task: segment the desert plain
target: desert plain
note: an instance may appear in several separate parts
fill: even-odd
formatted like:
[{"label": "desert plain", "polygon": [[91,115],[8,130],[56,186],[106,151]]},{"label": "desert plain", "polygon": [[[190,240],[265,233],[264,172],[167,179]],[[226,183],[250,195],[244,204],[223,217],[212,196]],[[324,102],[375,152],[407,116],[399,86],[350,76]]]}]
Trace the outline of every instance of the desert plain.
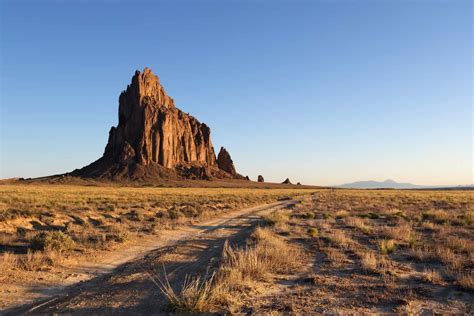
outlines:
[{"label": "desert plain", "polygon": [[264,184],[247,188],[248,181],[234,180],[232,187],[196,188],[129,187],[91,184],[8,183],[0,185],[0,307],[4,314],[49,314],[58,312],[72,314],[157,314],[174,312],[246,313],[261,314],[363,313],[472,313],[474,297],[474,216],[472,191],[453,190],[356,190]]}]

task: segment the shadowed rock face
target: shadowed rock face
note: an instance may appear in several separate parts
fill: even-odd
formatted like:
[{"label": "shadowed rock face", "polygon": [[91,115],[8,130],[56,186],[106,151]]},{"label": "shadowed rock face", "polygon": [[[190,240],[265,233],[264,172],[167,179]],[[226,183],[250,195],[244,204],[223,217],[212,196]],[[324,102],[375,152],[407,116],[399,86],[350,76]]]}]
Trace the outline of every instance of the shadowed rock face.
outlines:
[{"label": "shadowed rock face", "polygon": [[288,177],[287,179],[284,179],[286,180],[281,183],[283,184],[292,184],[290,180],[289,179]]},{"label": "shadowed rock face", "polygon": [[262,175],[258,175],[258,182],[264,182],[264,177]]},{"label": "shadowed rock face", "polygon": [[230,155],[227,150],[223,147],[222,146],[218,155],[217,162],[219,168],[234,176],[237,174],[232,160]]},{"label": "shadowed rock face", "polygon": [[135,178],[161,176],[173,176],[173,171],[179,176],[199,178],[221,177],[233,177],[237,174],[229,154],[223,158],[222,170],[218,165],[210,136],[210,128],[193,117],[176,108],[173,99],[167,95],[158,78],[149,68],[145,68],[143,72],[136,72],[126,90],[122,92],[119,98],[119,122],[117,127],[112,127],[109,133],[109,139],[102,158],[80,170],[76,170],[71,174],[88,177],[118,176]]}]

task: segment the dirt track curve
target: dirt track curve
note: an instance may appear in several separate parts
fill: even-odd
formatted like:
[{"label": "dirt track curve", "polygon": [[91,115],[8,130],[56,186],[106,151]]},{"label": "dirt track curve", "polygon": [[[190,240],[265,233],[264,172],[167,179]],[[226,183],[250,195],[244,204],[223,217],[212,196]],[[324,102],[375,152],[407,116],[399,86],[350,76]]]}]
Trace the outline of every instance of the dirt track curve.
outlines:
[{"label": "dirt track curve", "polygon": [[4,310],[1,315],[25,315],[62,313],[71,314],[125,314],[129,315],[160,314],[165,312],[166,302],[156,284],[157,278],[162,274],[164,265],[170,281],[173,286],[180,285],[186,275],[204,275],[209,268],[216,264],[226,240],[233,244],[242,244],[254,229],[261,221],[261,215],[277,209],[290,208],[297,202],[293,200],[286,200],[227,213],[217,218],[194,225],[181,228],[166,237],[154,241],[154,245],[145,242],[141,245],[131,245],[127,253],[111,255],[109,261],[104,261],[102,265],[93,267],[97,276],[87,281],[74,284],[66,287],[49,290],[50,296],[46,299]]}]

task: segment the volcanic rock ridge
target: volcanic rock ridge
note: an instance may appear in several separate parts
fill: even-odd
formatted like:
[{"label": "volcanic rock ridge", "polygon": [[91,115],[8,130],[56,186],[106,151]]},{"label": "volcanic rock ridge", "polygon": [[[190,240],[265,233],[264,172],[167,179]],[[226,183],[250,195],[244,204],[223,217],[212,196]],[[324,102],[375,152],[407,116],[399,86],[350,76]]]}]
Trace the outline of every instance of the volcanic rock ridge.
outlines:
[{"label": "volcanic rock ridge", "polygon": [[166,179],[198,179],[225,178],[244,179],[236,171],[229,153],[222,147],[217,160],[212,144],[209,127],[192,116],[183,112],[175,106],[174,101],[165,91],[158,78],[149,68],[145,68],[142,72],[136,71],[129,86],[120,94],[119,101],[118,125],[110,129],[108,141],[103,156],[96,161],[85,167],[73,171],[69,175],[87,178],[101,178],[115,180],[151,180],[155,178]]}]

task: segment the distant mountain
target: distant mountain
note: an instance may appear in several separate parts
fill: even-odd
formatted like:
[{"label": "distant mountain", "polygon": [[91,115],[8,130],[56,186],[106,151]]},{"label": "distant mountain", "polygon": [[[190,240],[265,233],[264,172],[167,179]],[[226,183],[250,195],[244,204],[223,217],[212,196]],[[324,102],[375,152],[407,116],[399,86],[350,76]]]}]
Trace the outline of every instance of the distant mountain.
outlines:
[{"label": "distant mountain", "polygon": [[338,187],[346,188],[369,189],[377,189],[381,188],[394,189],[411,189],[428,188],[428,186],[424,186],[407,183],[398,183],[393,180],[389,179],[382,182],[376,181],[359,181],[351,183],[339,185]]}]

